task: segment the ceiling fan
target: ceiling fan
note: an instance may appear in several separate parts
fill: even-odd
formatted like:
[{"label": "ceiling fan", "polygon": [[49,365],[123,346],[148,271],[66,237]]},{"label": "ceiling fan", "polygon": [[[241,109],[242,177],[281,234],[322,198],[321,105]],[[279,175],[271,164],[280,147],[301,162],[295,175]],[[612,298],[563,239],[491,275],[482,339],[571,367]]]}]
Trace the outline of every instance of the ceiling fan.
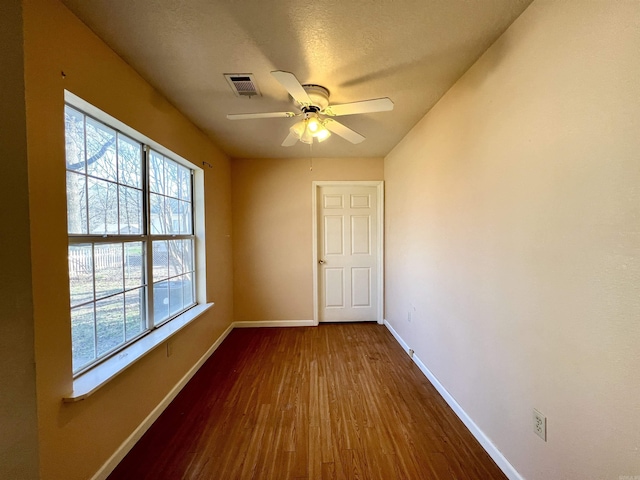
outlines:
[{"label": "ceiling fan", "polygon": [[283,71],[270,72],[278,82],[285,88],[292,98],[299,112],[277,112],[234,114],[228,114],[227,118],[231,120],[302,117],[302,119],[291,127],[288,135],[283,142],[281,146],[292,146],[299,141],[312,145],[314,138],[319,142],[326,140],[333,132],[354,144],[362,142],[365,137],[332,118],[338,116],[379,112],[392,110],[394,106],[393,102],[387,97],[336,105],[329,105],[329,90],[323,86],[312,84],[301,84],[293,73]]}]

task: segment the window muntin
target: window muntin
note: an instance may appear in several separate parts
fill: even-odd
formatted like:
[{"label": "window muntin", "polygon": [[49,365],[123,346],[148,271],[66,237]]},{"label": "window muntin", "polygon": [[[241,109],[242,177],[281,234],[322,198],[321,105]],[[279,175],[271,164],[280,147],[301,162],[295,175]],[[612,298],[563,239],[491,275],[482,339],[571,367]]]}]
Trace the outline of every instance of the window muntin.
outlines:
[{"label": "window muntin", "polygon": [[156,152],[151,149],[149,165],[149,183],[151,211],[151,234],[186,234],[193,234],[192,215],[192,197],[191,174],[190,170],[174,161]]},{"label": "window muntin", "polygon": [[175,317],[195,304],[195,279],[192,170],[67,104],[65,111],[66,162],[67,170],[67,209],[69,244],[69,262],[73,371],[76,375],[85,371],[159,325]]}]

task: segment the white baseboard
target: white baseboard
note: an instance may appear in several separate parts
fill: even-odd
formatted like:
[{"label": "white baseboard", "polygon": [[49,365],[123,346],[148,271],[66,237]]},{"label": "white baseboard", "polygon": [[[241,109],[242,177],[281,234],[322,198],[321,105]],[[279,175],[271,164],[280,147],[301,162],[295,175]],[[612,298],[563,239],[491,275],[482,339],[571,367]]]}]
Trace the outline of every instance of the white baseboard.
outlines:
[{"label": "white baseboard", "polygon": [[384,323],[384,324],[397,341],[402,347],[405,352],[409,353],[409,347],[399,334],[398,334],[388,321],[385,318]]},{"label": "white baseboard", "polygon": [[249,328],[272,327],[297,327],[318,326],[313,320],[272,320],[268,321],[238,321],[233,323],[232,326],[235,328]]},{"label": "white baseboard", "polygon": [[[435,376],[419,358],[415,353],[412,356],[413,361],[432,384],[464,424],[507,477],[511,480],[525,480],[502,454],[498,449],[462,408]],[[401,346],[408,354],[410,347],[395,330],[385,318],[384,324]]]},{"label": "white baseboard", "polygon": [[232,323],[220,336],[198,361],[180,380],[134,431],[118,448],[92,478],[91,480],[105,480],[136,443],[151,426],[199,369],[221,344],[235,326]]}]

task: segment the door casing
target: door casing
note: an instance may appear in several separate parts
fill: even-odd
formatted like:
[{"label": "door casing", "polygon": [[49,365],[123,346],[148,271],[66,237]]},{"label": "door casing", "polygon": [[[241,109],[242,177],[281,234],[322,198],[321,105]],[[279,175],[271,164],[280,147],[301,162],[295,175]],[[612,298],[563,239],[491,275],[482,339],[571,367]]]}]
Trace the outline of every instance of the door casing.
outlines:
[{"label": "door casing", "polygon": [[377,194],[377,232],[378,236],[377,267],[379,281],[377,287],[378,291],[377,320],[377,324],[383,324],[384,318],[384,181],[312,181],[312,227],[313,277],[313,320],[316,327],[319,323],[319,284],[318,277],[319,273],[318,264],[319,259],[318,250],[319,246],[318,239],[318,206],[317,202],[319,189],[324,186],[375,186]]}]

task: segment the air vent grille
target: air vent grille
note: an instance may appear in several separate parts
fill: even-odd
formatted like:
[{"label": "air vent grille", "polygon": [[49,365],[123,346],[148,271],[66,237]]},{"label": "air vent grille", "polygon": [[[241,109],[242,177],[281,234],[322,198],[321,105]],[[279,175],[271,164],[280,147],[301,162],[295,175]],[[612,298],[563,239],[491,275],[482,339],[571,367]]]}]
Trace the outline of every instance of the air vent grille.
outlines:
[{"label": "air vent grille", "polygon": [[261,95],[255,80],[253,74],[226,74],[224,75],[236,96],[259,96]]}]

